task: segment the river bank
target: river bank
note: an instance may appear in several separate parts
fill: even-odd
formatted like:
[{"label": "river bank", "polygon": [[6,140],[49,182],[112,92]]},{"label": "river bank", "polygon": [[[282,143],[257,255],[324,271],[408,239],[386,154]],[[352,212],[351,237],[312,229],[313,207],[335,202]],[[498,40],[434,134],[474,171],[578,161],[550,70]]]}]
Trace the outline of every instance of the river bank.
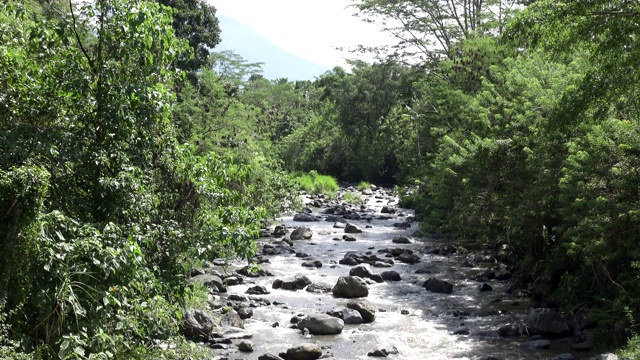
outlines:
[{"label": "river bank", "polygon": [[[214,329],[214,336],[206,338],[207,344],[216,350],[220,359],[277,359],[275,353],[291,359],[315,358],[368,359],[374,356],[386,356],[397,359],[595,359],[586,340],[587,324],[565,319],[553,309],[535,309],[527,291],[509,291],[514,281],[509,268],[498,260],[493,252],[469,243],[450,243],[443,240],[417,236],[419,228],[412,211],[398,207],[398,200],[389,189],[375,188],[361,192],[363,205],[349,205],[341,201],[346,192],[358,192],[352,188],[340,190],[336,201],[304,195],[305,212],[284,217],[258,240],[260,270],[222,262],[212,263],[210,269],[195,273],[194,281],[200,281],[213,288],[210,304],[214,312],[225,313],[223,325]],[[287,355],[286,351],[308,343],[315,350],[305,355]],[[343,290],[336,291],[336,283],[352,279],[358,277]],[[318,330],[318,326],[339,319],[330,330]],[[327,313],[334,317],[330,319],[317,319]],[[366,287],[366,296],[357,290]]]}]

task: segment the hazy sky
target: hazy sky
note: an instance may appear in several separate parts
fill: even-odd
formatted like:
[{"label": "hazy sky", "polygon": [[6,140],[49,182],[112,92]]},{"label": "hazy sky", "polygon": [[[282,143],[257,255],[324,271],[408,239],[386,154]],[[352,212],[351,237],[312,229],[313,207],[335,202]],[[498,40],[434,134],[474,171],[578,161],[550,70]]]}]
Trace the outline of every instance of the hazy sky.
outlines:
[{"label": "hazy sky", "polygon": [[335,50],[334,47],[354,47],[359,44],[368,45],[377,45],[389,43],[388,36],[380,32],[376,25],[368,24],[352,16],[356,9],[347,7],[352,4],[351,0],[207,0],[210,4],[214,5],[220,14],[224,14],[252,27],[277,46],[293,54],[325,66],[332,67],[336,65],[344,65],[344,58],[353,58],[355,55]]}]

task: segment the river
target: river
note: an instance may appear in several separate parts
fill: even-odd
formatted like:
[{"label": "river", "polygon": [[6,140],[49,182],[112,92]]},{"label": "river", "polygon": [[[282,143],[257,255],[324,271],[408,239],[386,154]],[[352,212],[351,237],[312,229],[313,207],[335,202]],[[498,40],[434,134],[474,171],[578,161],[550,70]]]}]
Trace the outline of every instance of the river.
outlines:
[{"label": "river", "polygon": [[[253,317],[245,321],[245,329],[253,333],[254,353],[231,353],[229,358],[257,359],[261,354],[282,352],[293,346],[308,342],[322,346],[324,355],[337,359],[372,359],[367,353],[380,348],[397,348],[398,354],[388,356],[393,359],[542,359],[550,359],[559,354],[570,352],[568,340],[553,340],[550,348],[543,350],[521,349],[520,344],[532,338],[522,336],[505,338],[499,336],[497,329],[503,325],[520,321],[530,310],[529,299],[512,297],[506,293],[510,281],[487,280],[493,291],[480,292],[479,287],[483,283],[471,280],[472,276],[498,264],[477,264],[473,267],[461,266],[469,254],[460,254],[444,256],[425,254],[423,248],[436,245],[442,240],[414,237],[418,224],[412,221],[409,228],[398,228],[393,225],[413,217],[411,210],[397,208],[397,198],[388,190],[379,188],[364,195],[364,206],[354,206],[362,220],[343,220],[361,228],[364,233],[354,234],[356,241],[341,241],[345,229],[334,228],[334,221],[324,221],[328,215],[321,214],[325,207],[313,208],[313,215],[323,220],[312,222],[295,222],[292,215],[280,219],[290,230],[301,225],[310,227],[314,233],[311,239],[294,241],[295,251],[305,253],[322,262],[322,268],[301,267],[303,259],[293,254],[268,256],[268,262],[261,267],[275,275],[247,279],[247,283],[229,287],[229,293],[243,294],[248,288],[257,284],[270,289],[270,294],[260,295],[276,305],[255,308]],[[333,309],[343,309],[349,299],[336,298],[331,293],[319,294],[302,290],[292,291],[271,288],[274,280],[304,274],[314,283],[335,284],[338,278],[349,274],[350,266],[338,264],[347,252],[378,254],[379,249],[408,248],[420,255],[420,263],[410,264],[397,262],[390,268],[369,268],[373,273],[395,269],[403,280],[395,282],[369,283],[369,294],[365,300],[377,310],[375,322],[368,324],[346,325],[340,335],[306,336],[291,327],[290,319],[297,314],[323,313]],[[454,284],[454,291],[450,294],[431,293],[421,286],[428,277],[434,277]],[[409,244],[391,243],[396,236],[407,236],[413,241]],[[261,238],[258,242],[260,247],[281,240],[277,238]],[[396,208],[395,214],[381,214],[384,205]],[[453,335],[454,329],[468,328],[469,335]],[[588,354],[572,352],[576,359],[587,358]],[[304,195],[304,201],[310,208],[311,198]]]}]

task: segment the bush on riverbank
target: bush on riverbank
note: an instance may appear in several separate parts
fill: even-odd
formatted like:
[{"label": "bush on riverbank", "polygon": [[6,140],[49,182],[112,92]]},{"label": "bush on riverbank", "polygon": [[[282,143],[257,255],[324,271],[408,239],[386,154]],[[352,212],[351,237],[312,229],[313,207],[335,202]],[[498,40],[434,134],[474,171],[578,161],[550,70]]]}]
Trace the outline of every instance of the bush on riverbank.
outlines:
[{"label": "bush on riverbank", "polygon": [[344,195],[344,199],[347,203],[357,205],[363,204],[364,202],[362,195],[359,193],[349,191],[351,192],[346,192]]},{"label": "bush on riverbank", "polygon": [[316,170],[313,170],[306,174],[299,174],[294,175],[294,181],[299,185],[301,189],[311,194],[323,194],[329,198],[333,198],[339,188],[337,180],[331,176],[318,174]]}]

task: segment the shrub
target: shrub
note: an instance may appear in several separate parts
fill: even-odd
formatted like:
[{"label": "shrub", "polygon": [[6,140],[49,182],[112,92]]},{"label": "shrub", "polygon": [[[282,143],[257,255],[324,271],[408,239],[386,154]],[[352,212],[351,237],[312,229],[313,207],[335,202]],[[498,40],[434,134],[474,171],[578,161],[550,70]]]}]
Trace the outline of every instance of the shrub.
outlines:
[{"label": "shrub", "polygon": [[371,184],[369,182],[365,181],[362,181],[358,184],[357,189],[361,191],[362,191],[366,190],[371,189]]},{"label": "shrub", "polygon": [[364,201],[361,194],[356,192],[346,192],[344,195],[344,199],[347,203],[352,204],[362,204],[365,202]]},{"label": "shrub", "polygon": [[336,192],[339,187],[336,179],[330,176],[326,175],[321,175],[316,172],[312,170],[308,174],[300,175],[295,178],[295,182],[298,183],[301,189],[311,194],[323,194],[329,197],[334,197]]}]

